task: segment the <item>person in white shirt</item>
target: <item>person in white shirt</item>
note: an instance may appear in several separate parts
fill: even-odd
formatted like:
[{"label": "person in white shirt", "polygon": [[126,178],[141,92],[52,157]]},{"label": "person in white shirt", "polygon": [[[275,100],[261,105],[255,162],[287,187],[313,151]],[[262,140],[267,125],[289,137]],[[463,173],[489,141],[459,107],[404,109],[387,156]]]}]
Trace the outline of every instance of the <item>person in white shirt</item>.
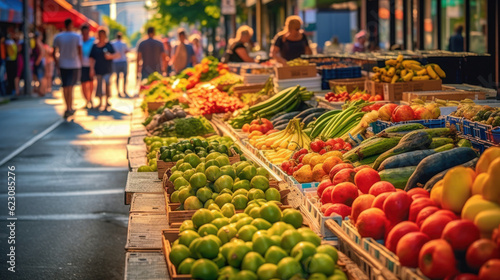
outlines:
[{"label": "person in white shirt", "polygon": [[[120,97],[128,97],[126,90],[128,66],[127,61],[126,53],[130,52],[127,44],[122,41],[122,33],[118,32],[116,35],[116,39],[111,42],[112,45],[116,53],[119,54],[119,58],[113,59],[113,72],[116,73],[116,85],[117,91]],[[119,83],[120,73],[124,74],[123,75],[123,95],[119,89]]]},{"label": "person in white shirt", "polygon": [[66,110],[64,114],[64,119],[74,114],[73,105],[73,87],[76,85],[80,75],[82,56],[82,39],[80,35],[72,31],[73,27],[73,23],[71,19],[66,19],[64,23],[65,25],[65,30],[57,35],[54,39],[54,53],[53,53],[55,62],[60,71],[64,97],[66,105]]}]

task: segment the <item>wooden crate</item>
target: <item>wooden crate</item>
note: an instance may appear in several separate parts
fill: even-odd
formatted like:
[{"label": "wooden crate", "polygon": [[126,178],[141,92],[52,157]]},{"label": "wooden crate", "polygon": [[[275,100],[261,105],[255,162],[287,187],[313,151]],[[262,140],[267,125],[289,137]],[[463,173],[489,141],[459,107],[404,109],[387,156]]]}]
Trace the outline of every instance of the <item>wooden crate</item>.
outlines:
[{"label": "wooden crate", "polygon": [[161,101],[157,101],[159,102],[147,102],[147,107],[148,111],[155,111],[159,109],[161,107],[165,105],[165,102]]},{"label": "wooden crate", "polygon": [[127,235],[127,241],[125,247],[126,251],[159,251],[162,247],[161,230],[168,228],[167,220],[164,214],[131,213],[129,216],[128,230]]},{"label": "wooden crate", "polygon": [[162,249],[166,260],[167,268],[171,280],[190,280],[192,279],[191,275],[185,274],[186,275],[181,275],[177,274],[175,266],[174,266],[170,260],[169,255],[171,251],[171,247],[170,242],[165,235],[165,231],[163,231],[161,235],[162,235]]},{"label": "wooden crate", "polygon": [[372,95],[379,94],[384,96],[384,101],[401,101],[403,98],[403,92],[426,91],[433,91],[442,89],[442,80],[415,81],[404,82],[400,82],[392,84],[391,83],[375,82],[367,79],[365,89]]},{"label": "wooden crate", "polygon": [[165,200],[163,194],[139,193],[135,193],[132,197],[131,205],[130,209],[130,213],[147,213],[166,214],[165,209]]},{"label": "wooden crate", "polygon": [[131,203],[132,197],[134,193],[150,193],[163,194],[163,189],[162,182],[157,179],[157,174],[153,172],[129,172],[128,174],[127,181],[125,189],[125,204],[128,205]]},{"label": "wooden crate", "polygon": [[155,252],[127,252],[126,254],[124,280],[163,280],[168,278],[168,272],[166,264],[166,260],[163,253],[159,251]]},{"label": "wooden crate", "polygon": [[316,66],[315,64],[311,64],[309,65],[293,66],[289,66],[275,67],[275,75],[278,80],[291,79],[305,78],[312,77],[316,77],[317,73]]},{"label": "wooden crate", "polygon": [[157,167],[158,179],[162,180],[164,176],[166,170],[171,168],[175,166],[176,164],[176,162],[166,162],[162,160],[160,160],[160,154],[158,151],[156,156],[157,162]]}]

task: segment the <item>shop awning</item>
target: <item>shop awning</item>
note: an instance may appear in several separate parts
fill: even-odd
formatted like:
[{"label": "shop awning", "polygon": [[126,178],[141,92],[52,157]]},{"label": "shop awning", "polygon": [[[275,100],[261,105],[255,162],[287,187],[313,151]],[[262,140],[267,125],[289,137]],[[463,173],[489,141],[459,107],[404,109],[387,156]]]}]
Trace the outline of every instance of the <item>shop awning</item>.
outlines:
[{"label": "shop awning", "polygon": [[82,24],[87,23],[92,31],[96,31],[99,26],[96,22],[88,18],[74,9],[71,4],[63,0],[45,0],[43,10],[43,22],[48,24],[52,24],[59,28],[64,28],[64,21],[68,18],[72,19],[75,27],[79,28]]},{"label": "shop awning", "polygon": [[21,1],[19,0],[0,0],[0,22],[18,23],[22,23],[23,19],[22,15],[23,9],[23,5]]}]

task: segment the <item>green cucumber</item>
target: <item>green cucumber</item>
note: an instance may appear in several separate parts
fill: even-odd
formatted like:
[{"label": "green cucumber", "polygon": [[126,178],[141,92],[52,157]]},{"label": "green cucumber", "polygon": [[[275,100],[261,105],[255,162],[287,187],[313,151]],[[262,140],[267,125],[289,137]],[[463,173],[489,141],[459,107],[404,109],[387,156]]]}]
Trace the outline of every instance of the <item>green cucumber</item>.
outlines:
[{"label": "green cucumber", "polygon": [[472,147],[472,146],[471,142],[467,139],[460,139],[457,144],[458,147]]},{"label": "green cucumber", "polygon": [[411,131],[425,128],[425,126],[421,124],[417,123],[406,123],[408,124],[403,124],[391,126],[383,130],[382,132],[389,133],[396,132]]},{"label": "green cucumber", "polygon": [[395,138],[378,138],[377,140],[371,141],[361,147],[353,153],[348,155],[346,153],[343,158],[352,162],[361,160],[367,157],[374,156],[372,155],[380,154],[394,147],[399,143],[401,138]]},{"label": "green cucumber", "polygon": [[448,144],[453,144],[453,139],[445,137],[434,137],[436,138],[432,138],[432,140],[429,146],[430,149],[434,149],[442,146]]},{"label": "green cucumber", "polygon": [[417,166],[408,166],[404,167],[387,169],[384,170],[379,172],[379,175],[381,179],[381,181],[386,181],[390,183],[395,187],[399,189],[404,189],[409,179],[414,172],[416,170]]},{"label": "green cucumber", "polygon": [[453,149],[455,147],[454,144],[445,144],[445,145],[435,148],[434,147],[434,151],[439,152],[437,153]]}]

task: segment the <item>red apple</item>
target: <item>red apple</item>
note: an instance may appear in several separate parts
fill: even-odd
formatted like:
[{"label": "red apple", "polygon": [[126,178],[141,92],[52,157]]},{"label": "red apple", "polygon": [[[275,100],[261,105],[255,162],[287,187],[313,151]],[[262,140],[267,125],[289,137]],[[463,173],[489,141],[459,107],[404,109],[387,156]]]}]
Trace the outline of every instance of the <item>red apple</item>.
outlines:
[{"label": "red apple", "polygon": [[393,122],[397,122],[413,120],[414,118],[414,112],[412,108],[410,106],[406,105],[399,105],[392,113],[391,117],[391,121]]},{"label": "red apple", "polygon": [[416,194],[411,197],[412,201],[420,198],[429,198],[429,197],[428,195],[420,194]]},{"label": "red apple", "polygon": [[331,198],[331,193],[332,193],[335,186],[328,186],[323,192],[321,198],[321,203],[324,204],[332,203]]},{"label": "red apple", "polygon": [[342,203],[350,207],[355,199],[358,197],[358,191],[357,187],[353,184],[349,182],[344,182],[336,185],[331,195],[331,199],[332,203]]},{"label": "red apple", "polygon": [[420,228],[425,219],[431,215],[439,210],[439,208],[435,206],[427,206],[420,211],[417,216],[416,223]]},{"label": "red apple", "polygon": [[334,204],[332,203],[329,203],[321,205],[320,210],[322,213],[325,213],[328,208],[332,205]]},{"label": "red apple", "polygon": [[409,220],[415,222],[420,211],[426,207],[431,206],[435,206],[434,202],[429,198],[420,198],[413,201],[410,206],[409,215]]},{"label": "red apple", "polygon": [[375,198],[375,196],[368,194],[362,194],[357,197],[354,201],[352,205],[351,217],[350,217],[353,221],[355,224],[360,213],[367,209],[371,208],[371,204],[372,205]]},{"label": "red apple", "polygon": [[356,227],[361,237],[370,237],[379,240],[384,238],[385,234],[388,224],[388,222],[383,211],[377,208],[371,208],[365,210],[359,215],[356,223]]},{"label": "red apple", "polygon": [[453,212],[449,210],[441,209],[435,212],[436,214],[445,215],[449,217],[454,220],[456,220],[460,218]]},{"label": "red apple", "polygon": [[356,174],[356,172],[351,168],[345,168],[347,169],[343,169],[338,172],[337,172],[332,180],[333,185],[336,185],[343,182],[350,182],[354,183],[354,177]]},{"label": "red apple", "polygon": [[419,107],[414,110],[414,119],[421,120],[433,119],[433,114],[431,111],[424,107]]},{"label": "red apple", "polygon": [[479,272],[479,280],[498,280],[500,277],[500,259],[491,259],[482,266]]},{"label": "red apple", "polygon": [[413,188],[407,192],[410,197],[414,200],[413,196],[419,194],[425,195],[427,197],[431,196],[430,195],[430,193],[424,189],[422,188]]},{"label": "red apple", "polygon": [[382,106],[378,111],[379,117],[381,120],[388,121],[390,120],[393,112],[396,107],[398,107],[398,105],[390,103]]},{"label": "red apple", "polygon": [[453,221],[453,219],[446,215],[438,214],[438,212],[436,212],[428,217],[422,224],[420,231],[426,234],[432,240],[441,238],[442,234],[443,231],[445,227],[449,222]]},{"label": "red apple", "polygon": [[418,265],[419,254],[421,249],[426,243],[430,241],[429,237],[423,233],[419,232],[410,232],[400,238],[398,242],[396,248],[396,254],[398,257],[401,265],[416,268]]},{"label": "red apple", "polygon": [[385,200],[383,205],[383,209],[385,213],[387,218],[392,225],[394,225],[402,221],[407,220],[411,201],[410,197],[408,196],[406,192],[394,192],[389,195]]},{"label": "red apple", "polygon": [[334,203],[328,208],[324,214],[326,216],[332,216],[333,214],[337,214],[341,216],[344,218],[348,216],[351,212],[351,207],[345,205],[340,203]]},{"label": "red apple", "polygon": [[365,168],[371,168],[370,166],[366,165],[360,165],[362,166],[355,167],[354,170],[355,172],[359,172],[361,170]]},{"label": "red apple", "polygon": [[346,163],[338,163],[340,164],[336,164],[330,171],[329,176],[330,180],[333,180],[334,176],[341,170],[346,168],[350,168],[353,169],[353,168],[352,164]]},{"label": "red apple", "polygon": [[403,221],[392,228],[388,234],[385,242],[385,246],[391,251],[395,253],[396,253],[397,244],[402,237],[411,232],[419,232],[419,228],[415,223],[408,221]]},{"label": "red apple", "polygon": [[380,181],[380,176],[377,171],[371,168],[367,167],[362,169],[357,172],[354,178],[354,181],[356,185],[360,190],[361,192],[365,193],[369,193],[369,191],[372,185]]},{"label": "red apple", "polygon": [[383,205],[385,201],[390,194],[393,194],[390,192],[386,192],[388,193],[383,193],[377,196],[374,200],[372,204],[372,208],[377,208],[383,210]]},{"label": "red apple", "polygon": [[330,179],[325,179],[318,185],[317,189],[317,193],[318,197],[321,197],[324,190],[328,187],[333,186],[333,184]]},{"label": "red apple", "polygon": [[499,248],[496,243],[489,239],[484,239],[484,238],[476,241],[471,244],[467,250],[466,255],[466,261],[468,266],[473,269],[477,270],[481,268],[488,260],[492,259],[496,259],[500,258],[500,252]]},{"label": "red apple", "polygon": [[455,267],[456,263],[455,256],[452,248],[445,240],[441,239],[436,239],[428,242],[424,245],[420,251],[419,256],[419,268],[422,273],[426,276],[432,279],[441,279],[446,277],[455,273],[456,269]]},{"label": "red apple", "polygon": [[480,232],[477,226],[472,221],[466,220],[453,220],[447,224],[444,229],[441,238],[449,242],[452,247],[455,251],[465,251],[472,243],[480,238]]},{"label": "red apple", "polygon": [[389,192],[395,192],[396,190],[396,189],[391,183],[384,181],[381,181],[374,183],[369,190],[369,194],[371,194],[375,196],[377,196],[382,193]]},{"label": "red apple", "polygon": [[459,274],[452,277],[447,277],[446,280],[477,280],[479,279],[477,275],[469,273],[461,273],[463,274]]}]

